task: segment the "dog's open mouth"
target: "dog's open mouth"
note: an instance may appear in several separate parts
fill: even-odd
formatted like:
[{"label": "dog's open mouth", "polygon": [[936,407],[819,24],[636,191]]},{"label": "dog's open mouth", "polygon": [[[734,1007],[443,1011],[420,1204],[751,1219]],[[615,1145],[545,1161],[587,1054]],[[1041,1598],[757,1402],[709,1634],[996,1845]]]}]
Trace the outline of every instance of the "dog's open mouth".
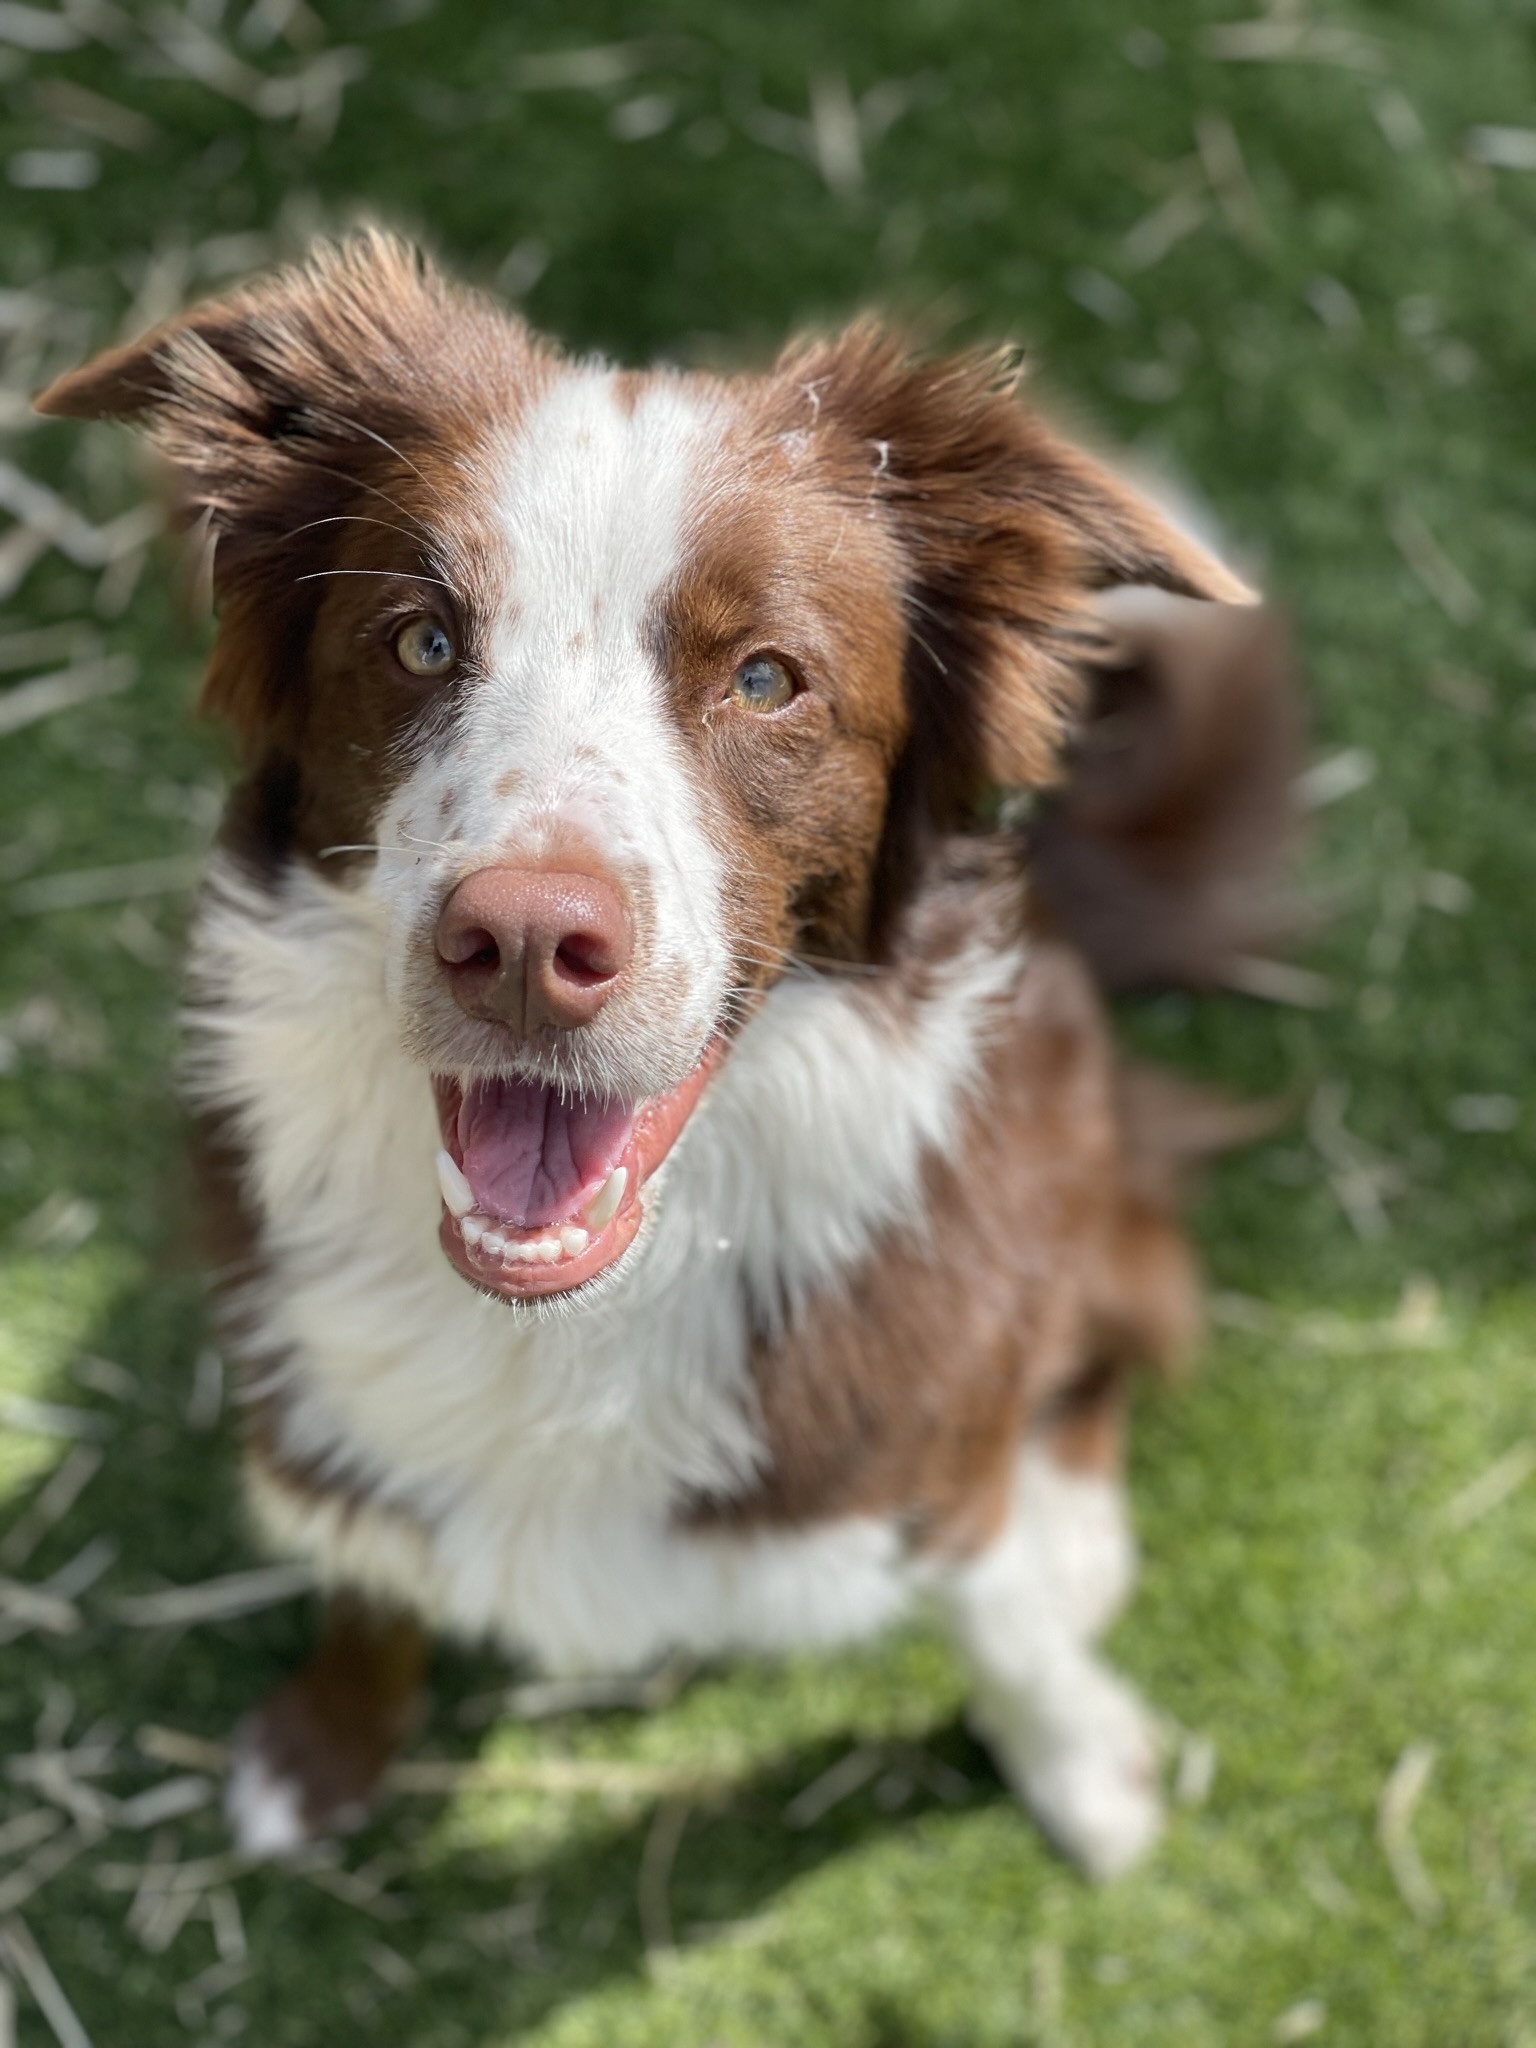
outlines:
[{"label": "dog's open mouth", "polygon": [[684,1080],[663,1094],[635,1102],[565,1100],[550,1085],[513,1079],[434,1080],[443,1146],[437,1157],[444,1212],[439,1238],[450,1261],[474,1285],[513,1301],[548,1296],[576,1288],[617,1262],[633,1240],[643,1217],[643,1189],[680,1134],[722,1049],[716,1038]]}]

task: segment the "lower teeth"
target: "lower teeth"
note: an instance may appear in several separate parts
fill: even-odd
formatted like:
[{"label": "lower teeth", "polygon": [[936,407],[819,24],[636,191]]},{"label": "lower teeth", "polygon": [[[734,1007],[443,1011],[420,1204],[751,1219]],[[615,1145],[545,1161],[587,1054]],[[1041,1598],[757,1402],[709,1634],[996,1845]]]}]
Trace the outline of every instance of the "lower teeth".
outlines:
[{"label": "lower teeth", "polygon": [[588,1231],[573,1225],[562,1226],[557,1233],[526,1241],[512,1239],[493,1226],[490,1218],[474,1213],[458,1219],[460,1233],[464,1243],[487,1258],[511,1264],[556,1263],[563,1258],[575,1258],[585,1251],[590,1241]]}]

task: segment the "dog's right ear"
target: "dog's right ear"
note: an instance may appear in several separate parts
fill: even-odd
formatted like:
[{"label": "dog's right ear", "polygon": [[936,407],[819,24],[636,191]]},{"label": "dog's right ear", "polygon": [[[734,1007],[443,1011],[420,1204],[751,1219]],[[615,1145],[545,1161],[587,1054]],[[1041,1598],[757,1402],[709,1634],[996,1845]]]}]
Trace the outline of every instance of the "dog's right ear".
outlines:
[{"label": "dog's right ear", "polygon": [[[418,469],[405,450],[436,438],[458,404],[470,411],[475,378],[523,343],[516,323],[444,282],[410,244],[371,229],[339,245],[319,244],[304,264],[205,304],[55,380],[34,402],[44,415],[136,422],[168,463],[180,518],[206,532],[213,549],[213,593],[223,626],[204,685],[203,704],[228,717],[249,745],[258,746],[295,696],[299,651],[319,585],[297,581],[323,559],[347,520],[407,492]],[[451,301],[458,354],[445,362],[442,340]]]},{"label": "dog's right ear", "polygon": [[108,350],[77,369],[63,373],[33,399],[33,409],[41,415],[82,419],[137,419],[171,394],[171,381],[161,356],[169,353],[173,337],[190,323],[184,319],[165,323],[133,343]]},{"label": "dog's right ear", "polygon": [[449,290],[408,243],[369,230],[338,246],[319,244],[305,264],[203,305],[55,380],[33,403],[43,415],[139,422],[171,464],[188,518],[207,516],[222,539],[250,519],[258,525],[305,469],[313,486],[326,462],[353,469],[360,454],[392,439],[389,416],[409,412],[419,418],[421,348],[442,309]]}]

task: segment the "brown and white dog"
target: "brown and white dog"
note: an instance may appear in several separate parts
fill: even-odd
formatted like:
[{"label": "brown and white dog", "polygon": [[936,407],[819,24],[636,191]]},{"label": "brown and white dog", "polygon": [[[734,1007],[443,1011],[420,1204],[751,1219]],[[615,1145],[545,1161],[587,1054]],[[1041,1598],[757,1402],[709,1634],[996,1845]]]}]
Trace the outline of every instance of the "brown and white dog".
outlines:
[{"label": "brown and white dog", "polygon": [[767,374],[729,378],[571,361],[504,311],[443,281],[407,247],[373,233],[183,318],[53,384],[45,413],[142,418],[212,538],[220,624],[205,699],[234,725],[248,762],[199,908],[193,949],[193,1073],[215,1179],[235,1195],[243,1238],[224,1269],[230,1329],[246,1372],[250,1500],[271,1543],[311,1559],[335,1598],[316,1661],[245,1724],[228,1803],[240,1842],[271,1853],[356,1818],[414,1715],[427,1625],[500,1642],[554,1674],[640,1669],[674,1648],[705,1655],[861,1638],[926,1600],[943,1612],[974,1675],[976,1727],[1052,1838],[1096,1875],[1130,1863],[1158,1827],[1154,1742],[1146,1712],[1091,1647],[1127,1592],[1133,1564],[1118,1464],[1123,1367],[1177,1351],[1196,1322],[1193,1272],[1161,1167],[1140,1145],[1088,969],[1031,896],[1027,842],[995,795],[1051,783],[1094,642],[1089,593],[1124,583],[1241,605],[1249,594],[1227,570],[1030,413],[993,357],[922,360],[872,325],[791,348]]}]

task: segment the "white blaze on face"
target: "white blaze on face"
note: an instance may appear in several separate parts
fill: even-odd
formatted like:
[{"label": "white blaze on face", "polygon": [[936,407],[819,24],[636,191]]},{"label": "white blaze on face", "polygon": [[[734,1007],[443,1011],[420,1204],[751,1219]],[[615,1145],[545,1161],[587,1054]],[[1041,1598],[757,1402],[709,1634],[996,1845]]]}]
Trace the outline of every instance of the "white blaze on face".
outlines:
[{"label": "white blaze on face", "polygon": [[[379,842],[425,858],[383,858],[371,886],[391,903],[397,950],[433,913],[455,879],[493,861],[543,860],[572,840],[593,850],[644,907],[629,1000],[610,1004],[584,1035],[600,1059],[604,1038],[624,1039],[623,1064],[642,1069],[654,1054],[659,1088],[692,1062],[717,1018],[730,970],[721,917],[720,859],[703,826],[703,797],[666,703],[667,686],[645,632],[658,600],[678,575],[687,526],[707,485],[711,452],[720,435],[720,410],[672,380],[629,384],[633,405],[622,404],[613,372],[581,367],[561,374],[521,421],[507,454],[489,524],[505,538],[504,578],[495,593],[485,677],[469,681],[452,732],[393,795],[379,822]],[[664,1016],[647,1010],[647,989],[665,993]]]}]

